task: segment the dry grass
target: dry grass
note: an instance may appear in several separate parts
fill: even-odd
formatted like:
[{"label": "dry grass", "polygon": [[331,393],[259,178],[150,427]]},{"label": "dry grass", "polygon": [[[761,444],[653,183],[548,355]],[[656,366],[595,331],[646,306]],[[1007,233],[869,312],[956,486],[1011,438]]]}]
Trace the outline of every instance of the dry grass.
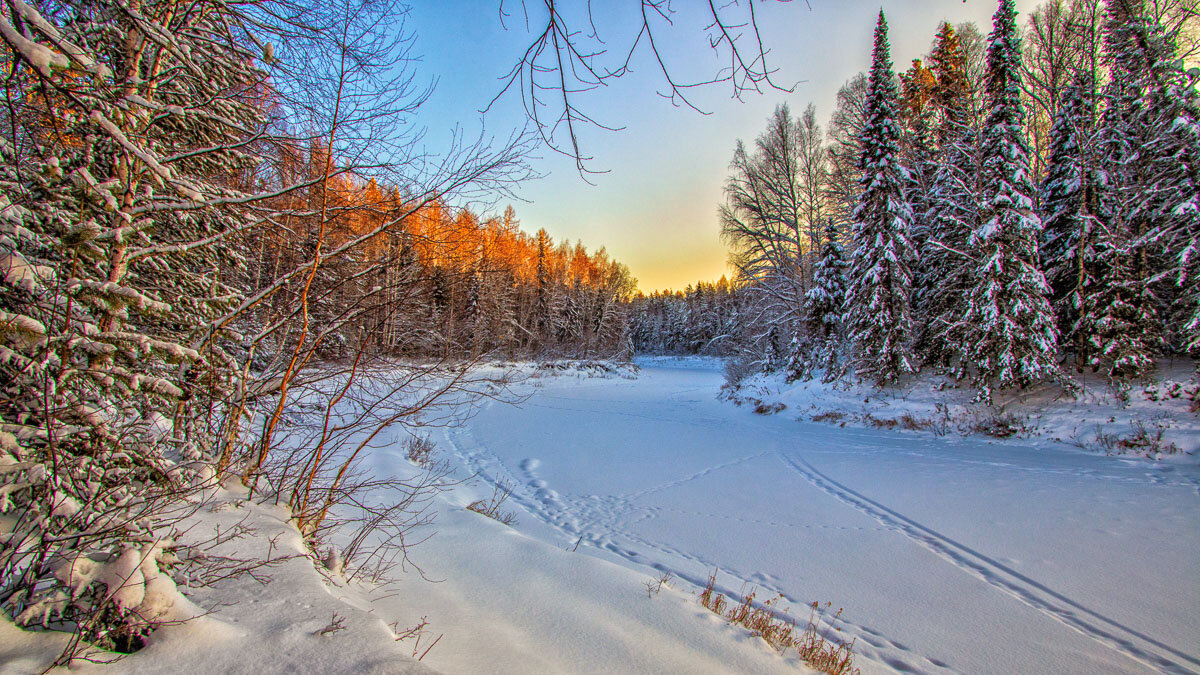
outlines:
[{"label": "dry grass", "polygon": [[[712,612],[725,618],[732,624],[746,628],[782,654],[792,648],[805,663],[821,672],[833,675],[857,675],[859,670],[853,667],[853,639],[848,643],[835,637],[831,638],[827,629],[823,631],[818,628],[819,603],[811,603],[808,623],[803,631],[797,631],[796,622],[787,614],[791,608],[779,609],[782,594],[755,607],[755,592],[751,592],[739,604],[731,606],[724,595],[714,590],[716,571],[714,570],[699,597],[701,604]],[[833,618],[840,617],[843,610],[839,608]],[[826,603],[825,610],[831,609],[831,604]]]},{"label": "dry grass", "polygon": [[776,414],[786,409],[786,405],[781,402],[777,402],[770,404],[759,402],[754,409],[755,414],[765,415]]},{"label": "dry grass", "polygon": [[498,521],[505,525],[512,526],[515,522],[515,514],[510,511],[502,511],[501,508],[506,499],[511,495],[512,485],[506,482],[495,485],[492,496],[488,499],[475,501],[468,505],[467,509]]},{"label": "dry grass", "polygon": [[828,411],[812,416],[812,421],[817,422],[822,422],[835,423],[840,422],[845,419],[846,415],[845,413],[834,411]]},{"label": "dry grass", "polygon": [[893,430],[897,428],[914,431],[923,431],[932,429],[935,426],[933,421],[928,419],[918,418],[909,412],[905,412],[899,418],[883,418],[877,417],[869,413],[864,414],[863,421],[872,427]]},{"label": "dry grass", "polygon": [[1130,423],[1131,433],[1124,435],[1114,432],[1106,432],[1102,428],[1098,428],[1094,442],[1108,454],[1133,454],[1151,457],[1161,454],[1174,454],[1180,452],[1180,448],[1172,442],[1163,439],[1167,428],[1162,421],[1153,422],[1153,427],[1149,427],[1141,420],[1135,420]]},{"label": "dry grass", "polygon": [[900,423],[896,419],[876,417],[869,413],[863,415],[863,421],[873,427],[883,429],[892,430],[898,427]]}]

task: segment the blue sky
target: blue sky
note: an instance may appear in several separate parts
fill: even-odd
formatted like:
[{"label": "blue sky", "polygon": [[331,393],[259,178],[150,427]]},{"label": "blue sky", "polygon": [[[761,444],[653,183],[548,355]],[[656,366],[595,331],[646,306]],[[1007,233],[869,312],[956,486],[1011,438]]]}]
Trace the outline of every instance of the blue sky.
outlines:
[{"label": "blue sky", "polygon": [[[757,4],[763,36],[780,84],[797,83],[793,93],[770,91],[733,101],[727,84],[696,91],[695,100],[709,115],[676,106],[657,94],[663,83],[644,49],[634,60],[634,73],[603,88],[578,96],[578,105],[602,123],[625,128],[617,132],[589,128],[582,137],[585,152],[594,156],[592,168],[609,172],[582,180],[570,160],[543,149],[532,164],[547,177],[518,186],[515,207],[526,232],[544,228],[555,238],[581,239],[591,250],[604,246],[613,257],[629,265],[642,290],[683,287],[699,280],[714,280],[727,272],[716,209],[736,140],[757,137],[776,105],[787,101],[797,113],[812,101],[820,120],[828,119],[839,86],[869,66],[872,31],[881,3],[844,0]],[[488,132],[502,138],[526,123],[520,100],[510,92],[485,117],[479,113],[502,88],[502,79],[533,38],[526,29],[518,0],[505,1],[507,31],[501,24],[498,0],[441,0],[414,3],[407,27],[416,33],[415,53],[422,55],[419,76],[437,79],[437,89],[416,120],[429,129],[428,142],[434,147],[456,123],[470,133],[484,126]],[[980,0],[893,0],[881,4],[889,22],[893,59],[899,71],[928,51],[939,22],[975,20],[986,35],[996,4]],[[662,52],[681,75],[702,74],[714,66],[698,17],[700,0],[676,0],[677,21]],[[600,34],[609,44],[612,63],[634,38],[637,0],[592,0]],[[1019,22],[1037,5],[1033,0],[1018,0]],[[531,13],[543,2],[527,0]]]}]

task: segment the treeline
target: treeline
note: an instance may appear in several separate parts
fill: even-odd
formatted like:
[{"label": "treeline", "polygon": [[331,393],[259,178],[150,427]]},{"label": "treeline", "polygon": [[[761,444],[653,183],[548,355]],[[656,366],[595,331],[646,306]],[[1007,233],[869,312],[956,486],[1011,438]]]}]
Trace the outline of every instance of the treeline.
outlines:
[{"label": "treeline", "polygon": [[[277,270],[311,258],[319,235],[327,247],[362,240],[353,250],[322,265],[308,293],[321,300],[309,310],[314,332],[325,334],[319,351],[324,358],[345,357],[360,347],[391,355],[461,359],[572,356],[619,356],[629,352],[625,304],[636,285],[626,266],[610,258],[604,249],[589,253],[582,243],[554,242],[543,228],[532,235],[523,231],[511,205],[499,216],[482,217],[470,208],[452,208],[439,198],[420,205],[405,199],[397,188],[381,188],[376,181],[343,172],[313,190],[324,195],[325,219],[297,219],[292,226],[260,240],[251,266],[257,278],[271,279]],[[265,325],[279,311],[293,307],[297,299],[276,293],[257,315]],[[314,154],[308,165],[320,167],[322,159]],[[292,198],[312,202],[314,198],[298,193]]]},{"label": "treeline", "polygon": [[727,356],[741,321],[740,298],[726,278],[722,277],[717,283],[698,282],[694,287],[689,285],[684,291],[656,291],[647,296],[639,292],[629,304],[630,318],[630,331],[634,352],[655,354],[699,354],[717,356]]},{"label": "treeline", "polygon": [[[756,369],[786,370],[790,378],[855,376],[884,384],[924,368],[971,380],[985,399],[993,387],[1020,387],[1061,376],[1064,367],[1099,369],[1116,379],[1141,377],[1165,354],[1200,354],[1200,255],[1200,102],[1183,57],[1194,52],[1195,7],[1184,1],[1109,0],[1102,9],[1095,2],[1054,0],[1038,8],[1021,31],[1011,1],[1002,0],[986,42],[972,25],[939,27],[930,54],[897,77],[892,67],[885,18],[879,14],[871,70],[843,87],[826,135],[811,106],[798,118],[781,105],[752,146],[737,145],[720,212],[738,294],[744,296],[735,342],[742,360]],[[708,333],[724,334],[726,327],[709,326]]]}]

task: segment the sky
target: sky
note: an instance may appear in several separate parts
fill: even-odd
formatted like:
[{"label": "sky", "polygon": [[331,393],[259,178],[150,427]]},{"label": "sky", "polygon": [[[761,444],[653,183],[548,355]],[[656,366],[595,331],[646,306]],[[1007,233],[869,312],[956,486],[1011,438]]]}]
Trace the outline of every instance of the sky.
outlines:
[{"label": "sky", "polygon": [[[675,105],[658,94],[664,83],[646,49],[635,54],[632,73],[602,88],[575,96],[575,102],[591,117],[620,131],[588,129],[581,135],[584,154],[594,157],[588,167],[601,172],[582,179],[571,160],[542,147],[530,163],[542,177],[514,186],[515,199],[506,199],[492,207],[498,211],[511,202],[525,232],[544,228],[556,239],[581,240],[590,251],[604,246],[612,257],[628,265],[642,291],[676,289],[729,274],[717,212],[737,139],[753,142],[778,104],[788,103],[797,114],[812,102],[823,125],[833,109],[838,89],[858,72],[868,70],[876,15],[881,6],[888,20],[893,61],[899,71],[928,52],[940,21],[975,21],[986,35],[996,6],[991,0],[812,0],[755,4],[775,82],[795,88],[790,92],[771,90],[734,100],[728,83],[695,90],[694,102],[709,115]],[[435,91],[414,120],[428,129],[427,142],[433,147],[455,127],[503,138],[527,124],[520,98],[510,91],[484,114],[480,113],[502,89],[504,77],[534,38],[525,25],[519,0],[504,1],[508,17],[502,25],[499,0],[430,0],[414,3],[405,25],[415,35],[414,52],[421,56],[417,75],[435,81]],[[662,53],[672,71],[686,80],[714,72],[717,65],[707,44],[699,0],[675,0],[674,26],[665,34]],[[592,0],[598,33],[610,49],[599,61],[616,67],[636,35],[638,0]],[[530,29],[536,30],[540,0],[526,0],[531,12]],[[1037,1],[1017,0],[1020,24]],[[583,5],[584,0],[559,0],[559,6]]]}]

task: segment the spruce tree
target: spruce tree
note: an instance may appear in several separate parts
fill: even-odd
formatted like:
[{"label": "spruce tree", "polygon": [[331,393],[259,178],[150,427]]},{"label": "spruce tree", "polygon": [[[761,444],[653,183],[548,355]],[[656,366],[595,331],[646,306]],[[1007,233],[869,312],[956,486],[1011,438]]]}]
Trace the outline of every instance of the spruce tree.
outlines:
[{"label": "spruce tree", "polygon": [[[131,7],[114,2],[64,3],[45,15],[27,3],[15,3],[0,17],[9,77],[0,154],[0,374],[6,388],[0,407],[0,461],[14,481],[3,486],[0,511],[12,511],[5,523],[6,546],[0,546],[0,604],[23,625],[54,615],[83,638],[108,648],[147,629],[148,617],[140,608],[143,573],[157,574],[163,547],[149,546],[171,525],[166,509],[209,480],[222,398],[237,384],[237,338],[216,321],[236,303],[245,283],[245,252],[232,244],[254,218],[245,204],[261,200],[240,180],[263,161],[253,140],[267,133],[265,111],[247,92],[262,86],[268,77],[244,46],[244,21],[225,5],[176,14],[174,5],[150,1]],[[138,594],[133,604],[90,578],[64,586],[61,568],[112,560],[139,547],[145,557],[126,586]]]},{"label": "spruce tree", "polygon": [[979,217],[977,180],[978,152],[976,135],[968,122],[971,98],[966,55],[953,28],[945,22],[939,31],[935,48],[930,57],[931,69],[936,81],[933,93],[939,120],[936,131],[937,151],[930,195],[926,231],[919,248],[920,259],[914,287],[914,308],[921,320],[918,349],[924,363],[947,366],[957,352],[952,346],[964,344],[964,327],[960,319],[965,315],[965,298],[971,279],[970,259],[966,254],[969,235],[977,226]]},{"label": "spruce tree", "polygon": [[[936,106],[935,99],[936,79],[932,71],[924,66],[919,58],[914,60],[910,70],[900,74],[904,137],[902,145],[904,162],[909,171],[906,187],[906,197],[913,211],[911,238],[918,252],[929,233],[927,225],[932,208],[931,191],[936,169],[933,139],[933,123]],[[913,272],[919,278],[919,269]]]},{"label": "spruce tree", "polygon": [[861,135],[860,171],[862,191],[854,215],[854,239],[856,250],[852,265],[847,321],[858,373],[862,377],[870,377],[880,384],[894,382],[901,374],[915,371],[912,353],[911,269],[915,259],[915,252],[909,237],[913,218],[912,211],[905,197],[905,183],[909,175],[900,162],[899,127],[896,120],[897,90],[889,50],[886,21],[881,10],[875,32],[866,111],[866,124]]},{"label": "spruce tree", "polygon": [[1056,375],[1057,333],[1052,310],[1046,296],[1049,290],[1038,264],[1039,219],[1033,211],[1033,187],[1030,180],[1029,148],[1024,135],[1025,113],[1021,99],[1021,50],[1012,0],[1001,0],[994,18],[994,29],[990,36],[986,90],[988,111],[982,139],[981,224],[971,235],[969,244],[974,266],[973,283],[969,291],[967,311],[963,321],[968,338],[962,349],[970,367],[974,369],[982,398],[989,398],[992,387],[1022,386]]},{"label": "spruce tree", "polygon": [[1088,351],[1082,362],[1095,368],[1106,366],[1111,376],[1136,377],[1153,366],[1153,356],[1162,349],[1161,303],[1152,280],[1153,269],[1161,265],[1161,257],[1147,245],[1155,213],[1157,174],[1163,173],[1164,163],[1150,154],[1156,136],[1164,131],[1154,123],[1155,98],[1151,94],[1152,67],[1158,59],[1153,52],[1151,25],[1139,0],[1110,0],[1107,7],[1104,57],[1111,70],[1111,79],[1105,91],[1105,109],[1098,134],[1099,166],[1103,172],[1098,185],[1099,227],[1092,243],[1096,273],[1083,294],[1077,331],[1087,339]]},{"label": "spruce tree", "polygon": [[1197,283],[1197,241],[1200,236],[1200,102],[1192,75],[1183,70],[1184,62],[1176,59],[1176,46],[1172,35],[1166,34],[1160,22],[1146,21],[1145,60],[1148,66],[1144,76],[1146,83],[1141,110],[1148,133],[1141,154],[1152,161],[1147,188],[1141,192],[1149,222],[1147,232],[1137,244],[1142,249],[1147,268],[1145,275],[1150,295],[1160,301],[1164,337],[1170,339],[1174,349],[1200,355],[1200,289]]},{"label": "spruce tree", "polygon": [[970,238],[980,223],[980,209],[978,193],[978,146],[975,132],[964,124],[941,145],[932,189],[928,231],[920,249],[921,273],[914,294],[914,304],[922,322],[917,346],[923,362],[946,368],[957,377],[963,377],[966,361],[960,356],[968,339],[965,319],[970,288],[976,282],[974,260],[970,254]]},{"label": "spruce tree", "polygon": [[1096,264],[1093,240],[1097,232],[1095,194],[1096,178],[1092,158],[1085,155],[1085,145],[1094,132],[1093,113],[1084,102],[1084,95],[1091,87],[1081,72],[1075,82],[1065,90],[1063,101],[1050,132],[1050,153],[1046,174],[1040,189],[1040,212],[1043,222],[1041,254],[1042,268],[1051,289],[1051,301],[1056,314],[1061,344],[1073,346],[1079,364],[1088,362],[1088,338],[1079,323],[1085,293],[1095,287]]},{"label": "spruce tree", "polygon": [[847,292],[846,274],[849,263],[846,259],[835,221],[831,218],[827,220],[821,255],[815,266],[812,285],[805,298],[805,311],[810,335],[822,341],[817,364],[826,368],[826,378],[831,377],[841,339],[841,329]]}]

